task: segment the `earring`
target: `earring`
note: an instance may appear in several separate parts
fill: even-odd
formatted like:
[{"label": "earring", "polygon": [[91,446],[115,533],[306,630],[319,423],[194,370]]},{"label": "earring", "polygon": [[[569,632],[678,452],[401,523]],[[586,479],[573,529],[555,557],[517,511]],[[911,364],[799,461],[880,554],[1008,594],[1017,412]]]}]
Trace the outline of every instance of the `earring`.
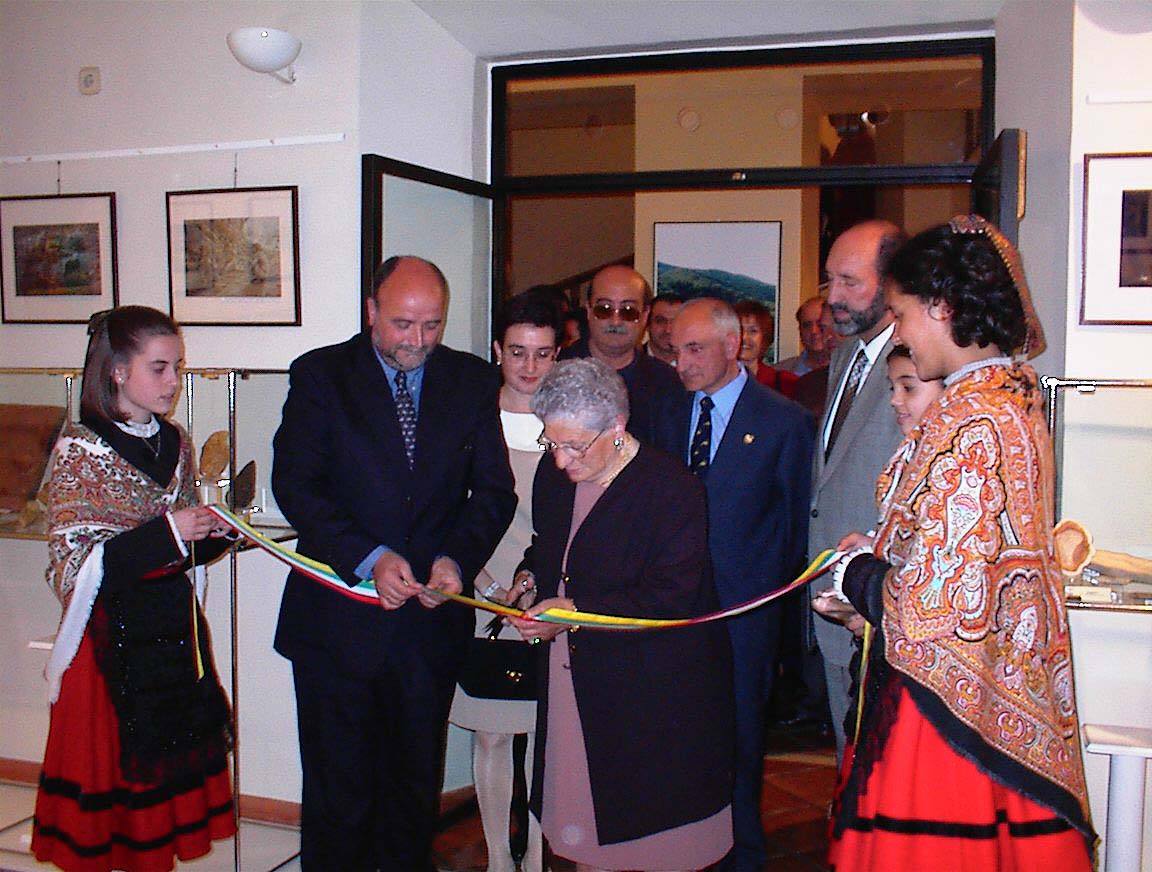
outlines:
[{"label": "earring", "polygon": [[623,436],[617,436],[613,441],[614,448],[618,451],[622,450],[624,444],[624,440]]}]

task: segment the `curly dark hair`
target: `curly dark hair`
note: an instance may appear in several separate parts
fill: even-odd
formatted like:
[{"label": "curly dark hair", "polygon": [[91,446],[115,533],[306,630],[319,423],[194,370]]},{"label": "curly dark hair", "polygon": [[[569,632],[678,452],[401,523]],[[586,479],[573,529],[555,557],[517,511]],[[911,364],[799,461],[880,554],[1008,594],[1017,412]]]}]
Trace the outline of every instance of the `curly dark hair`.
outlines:
[{"label": "curly dark hair", "polygon": [[1025,313],[1019,293],[1007,267],[990,239],[985,234],[955,233],[947,223],[917,234],[897,251],[890,264],[888,274],[903,293],[928,301],[942,301],[951,310],[951,331],[953,339],[960,348],[975,344],[981,348],[994,345],[1008,355],[1022,346],[1026,333]]}]

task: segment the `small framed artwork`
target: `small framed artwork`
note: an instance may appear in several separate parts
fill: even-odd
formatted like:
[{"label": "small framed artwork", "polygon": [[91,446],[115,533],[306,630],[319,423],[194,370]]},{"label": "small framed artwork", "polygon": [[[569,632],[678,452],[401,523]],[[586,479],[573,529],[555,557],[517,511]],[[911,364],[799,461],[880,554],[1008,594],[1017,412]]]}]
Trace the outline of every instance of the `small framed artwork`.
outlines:
[{"label": "small framed artwork", "polygon": [[[711,221],[707,222],[654,222],[654,274],[657,294],[671,292],[687,298],[713,296],[735,303],[744,300],[754,300],[767,306],[776,324],[780,281],[782,221]],[[776,337],[767,337],[765,352],[773,360]]]},{"label": "small framed artwork", "polygon": [[5,323],[86,323],[92,314],[118,304],[115,196],[114,192],[47,196],[0,197],[0,319]]},{"label": "small framed artwork", "polygon": [[171,315],[183,325],[235,326],[240,325],[293,326],[301,324],[298,227],[298,190],[296,186],[168,192],[167,203]]},{"label": "small framed artwork", "polygon": [[1080,320],[1081,324],[1152,324],[1152,224],[1148,219],[1152,206],[1152,153],[1088,154],[1084,159],[1083,275]]}]

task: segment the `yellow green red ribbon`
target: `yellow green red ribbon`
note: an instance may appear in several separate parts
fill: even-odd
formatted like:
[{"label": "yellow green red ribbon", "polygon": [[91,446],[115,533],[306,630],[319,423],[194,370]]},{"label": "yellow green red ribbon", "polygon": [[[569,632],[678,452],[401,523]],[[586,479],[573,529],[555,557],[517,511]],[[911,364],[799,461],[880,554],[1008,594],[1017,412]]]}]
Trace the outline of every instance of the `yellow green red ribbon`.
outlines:
[{"label": "yellow green red ribbon", "polygon": [[[689,626],[732,617],[754,610],[803,586],[828,570],[841,553],[826,549],[818,555],[800,575],[786,586],[743,603],[693,618],[661,619],[607,615],[580,611],[551,608],[535,616],[536,620],[566,625],[618,630],[662,629]],[[233,530],[294,570],[346,596],[372,603],[380,603],[372,579],[366,579],[351,587],[329,566],[300,554],[271,539],[240,517],[221,505],[215,504],[207,507]],[[473,608],[504,616],[522,618],[528,617],[523,610],[498,603],[436,590],[435,594]]]}]

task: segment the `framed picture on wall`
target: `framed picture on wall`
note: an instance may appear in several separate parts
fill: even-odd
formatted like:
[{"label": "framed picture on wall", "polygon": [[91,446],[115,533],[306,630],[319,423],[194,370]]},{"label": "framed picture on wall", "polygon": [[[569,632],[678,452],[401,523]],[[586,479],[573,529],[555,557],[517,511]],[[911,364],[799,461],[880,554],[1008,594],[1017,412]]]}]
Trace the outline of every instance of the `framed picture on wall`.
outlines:
[{"label": "framed picture on wall", "polygon": [[301,324],[298,227],[298,188],[294,186],[168,192],[167,199],[170,304],[173,318],[182,325],[236,326],[241,325],[292,326]]},{"label": "framed picture on wall", "polygon": [[[776,324],[780,282],[782,221],[697,221],[693,222],[654,222],[654,272],[656,293],[676,293],[687,298],[706,296],[718,297],[733,303],[750,298],[767,306]],[[772,349],[766,356],[775,360],[776,337],[770,337]]]},{"label": "framed picture on wall", "polygon": [[1152,206],[1152,153],[1088,154],[1084,159],[1083,275],[1080,320],[1081,324],[1152,324],[1152,222],[1148,219]]},{"label": "framed picture on wall", "polygon": [[86,323],[92,314],[118,304],[115,194],[110,192],[45,196],[0,197],[0,319],[5,323]]}]

